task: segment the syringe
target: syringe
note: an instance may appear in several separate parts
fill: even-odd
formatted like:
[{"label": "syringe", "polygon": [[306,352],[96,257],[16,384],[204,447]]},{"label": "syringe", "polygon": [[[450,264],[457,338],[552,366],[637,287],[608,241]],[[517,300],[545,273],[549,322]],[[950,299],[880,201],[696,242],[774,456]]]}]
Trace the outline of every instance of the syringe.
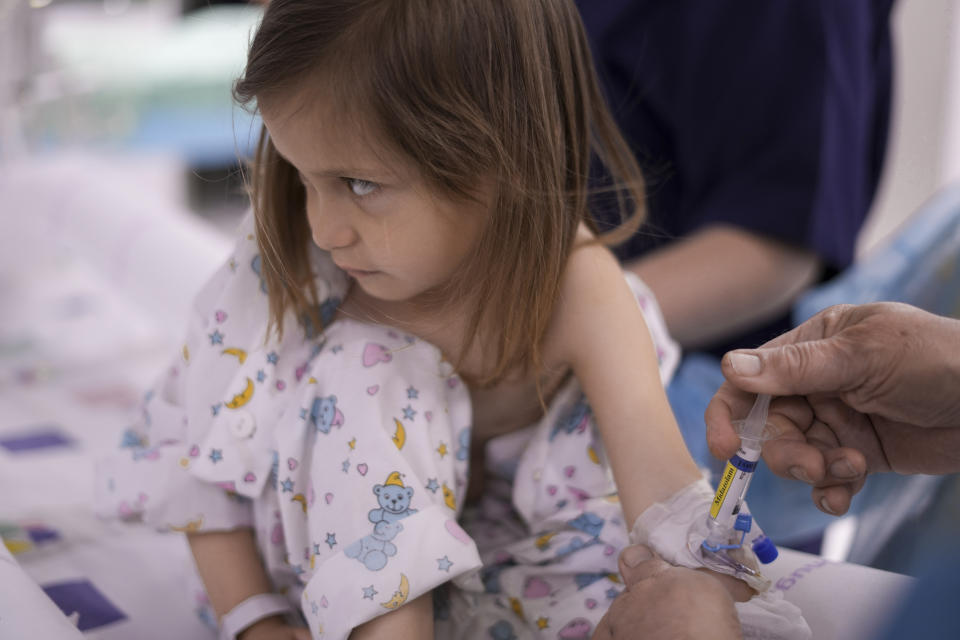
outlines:
[{"label": "syringe", "polygon": [[[737,452],[726,464],[707,518],[708,536],[703,545],[705,549],[715,552],[725,549],[739,548],[751,527],[751,519],[747,516],[739,517],[745,496],[760,457],[771,396],[766,394],[759,394],[747,417],[738,424],[741,444]],[[764,536],[753,541],[753,549],[763,563],[771,562],[777,555],[776,547]],[[743,532],[739,544],[731,544],[731,538],[737,530]]]}]

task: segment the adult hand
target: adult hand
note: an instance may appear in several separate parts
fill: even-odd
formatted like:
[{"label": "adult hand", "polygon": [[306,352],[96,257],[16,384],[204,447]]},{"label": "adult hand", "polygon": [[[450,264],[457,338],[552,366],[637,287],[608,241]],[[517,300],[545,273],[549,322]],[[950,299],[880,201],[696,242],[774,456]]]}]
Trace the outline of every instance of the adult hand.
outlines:
[{"label": "adult hand", "polygon": [[670,565],[641,544],[625,548],[619,559],[619,568],[627,589],[616,598],[594,632],[593,640],[607,640],[613,638],[668,638],[672,640],[711,638],[718,640],[734,640],[742,638],[741,627],[732,597],[722,583],[711,573]]},{"label": "adult hand", "polygon": [[828,308],[796,328],[758,349],[732,351],[723,356],[722,367],[726,379],[706,409],[707,437],[712,454],[728,459],[740,444],[730,420],[746,416],[757,392],[775,395],[768,422],[774,426],[776,439],[764,443],[763,458],[774,473],[813,484],[813,502],[830,514],[843,514],[868,473],[883,472],[942,474],[960,470],[960,321],[943,318],[900,303],[877,303],[858,306],[842,305]]}]

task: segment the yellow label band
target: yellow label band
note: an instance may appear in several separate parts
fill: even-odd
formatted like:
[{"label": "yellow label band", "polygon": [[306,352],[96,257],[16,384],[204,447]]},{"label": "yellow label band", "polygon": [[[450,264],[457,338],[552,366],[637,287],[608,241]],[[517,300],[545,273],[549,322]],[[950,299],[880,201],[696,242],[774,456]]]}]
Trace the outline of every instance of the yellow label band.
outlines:
[{"label": "yellow label band", "polygon": [[730,462],[727,463],[710,510],[710,517],[716,518],[727,494],[734,478],[737,470]]}]

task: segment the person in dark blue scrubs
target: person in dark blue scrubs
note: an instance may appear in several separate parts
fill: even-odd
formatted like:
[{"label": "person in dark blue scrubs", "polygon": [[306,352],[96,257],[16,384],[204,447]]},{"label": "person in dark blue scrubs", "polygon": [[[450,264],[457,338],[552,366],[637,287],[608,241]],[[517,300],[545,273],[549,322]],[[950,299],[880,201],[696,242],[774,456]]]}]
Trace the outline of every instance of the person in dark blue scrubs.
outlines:
[{"label": "person in dark blue scrubs", "polygon": [[[890,0],[577,0],[612,111],[643,168],[648,188],[648,225],[618,249],[620,257],[645,280],[657,296],[672,334],[683,346],[721,354],[730,348],[756,346],[789,328],[789,307],[801,291],[851,264],[856,237],[876,191],[886,146],[891,90]],[[613,208],[598,200],[596,210],[601,226],[615,224]]]}]

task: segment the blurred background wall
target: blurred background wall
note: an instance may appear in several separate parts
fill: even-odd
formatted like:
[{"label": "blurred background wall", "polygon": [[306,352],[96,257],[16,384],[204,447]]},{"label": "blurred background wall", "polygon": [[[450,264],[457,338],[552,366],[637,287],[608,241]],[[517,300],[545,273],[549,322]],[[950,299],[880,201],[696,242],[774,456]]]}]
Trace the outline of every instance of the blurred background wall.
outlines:
[{"label": "blurred background wall", "polygon": [[861,234],[857,252],[861,255],[886,237],[938,189],[949,182],[960,180],[960,3],[956,0],[899,0],[894,10],[895,68],[893,116],[883,180],[870,216]]}]

